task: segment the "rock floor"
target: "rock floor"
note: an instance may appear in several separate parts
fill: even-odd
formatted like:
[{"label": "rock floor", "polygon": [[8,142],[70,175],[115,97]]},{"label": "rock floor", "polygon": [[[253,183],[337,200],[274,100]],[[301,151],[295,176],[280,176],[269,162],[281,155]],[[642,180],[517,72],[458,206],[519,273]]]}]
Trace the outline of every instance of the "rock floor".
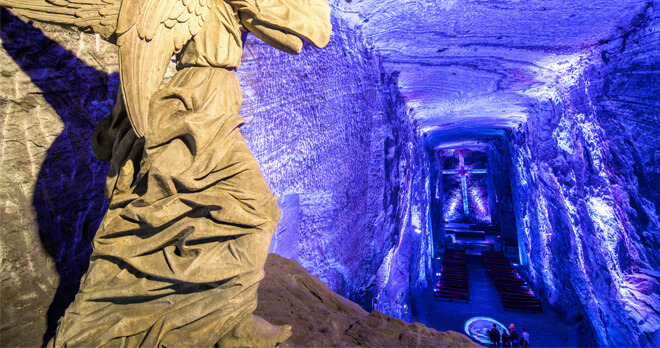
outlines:
[{"label": "rock floor", "polygon": [[524,312],[516,310],[504,311],[496,290],[489,277],[485,266],[480,255],[466,255],[466,261],[468,265],[470,292],[470,303],[458,300],[451,302],[447,299],[441,299],[435,300],[432,291],[428,290],[413,303],[413,311],[414,319],[427,326],[440,331],[451,330],[464,333],[464,323],[472,317],[481,316],[491,317],[508,327],[510,323],[514,323],[518,332],[524,327],[530,334],[531,347],[569,347],[576,346],[576,340],[570,326],[561,320],[559,316],[552,312],[545,301],[543,312]]}]

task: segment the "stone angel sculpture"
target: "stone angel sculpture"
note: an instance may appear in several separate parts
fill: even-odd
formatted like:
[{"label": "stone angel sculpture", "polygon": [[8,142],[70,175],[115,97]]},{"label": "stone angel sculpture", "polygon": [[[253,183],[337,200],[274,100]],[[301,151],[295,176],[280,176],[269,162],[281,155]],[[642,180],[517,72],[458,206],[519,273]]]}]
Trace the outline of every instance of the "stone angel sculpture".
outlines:
[{"label": "stone angel sculpture", "polygon": [[[100,160],[112,162],[104,191],[110,206],[95,236],[89,269],[82,279],[78,294],[59,322],[55,337],[48,343],[51,347],[74,346],[97,347],[103,346],[188,347],[216,346],[265,347],[277,345],[291,336],[291,326],[274,326],[253,314],[257,303],[257,291],[272,235],[280,215],[279,207],[240,132],[242,94],[234,71],[239,67],[245,35],[249,31],[271,46],[292,54],[299,53],[304,40],[319,48],[328,44],[331,29],[328,0],[0,0],[0,5],[30,19],[73,26],[96,33],[119,47],[120,89],[114,109],[96,128],[92,142],[93,151]],[[178,71],[166,85],[160,85],[174,53]]]}]

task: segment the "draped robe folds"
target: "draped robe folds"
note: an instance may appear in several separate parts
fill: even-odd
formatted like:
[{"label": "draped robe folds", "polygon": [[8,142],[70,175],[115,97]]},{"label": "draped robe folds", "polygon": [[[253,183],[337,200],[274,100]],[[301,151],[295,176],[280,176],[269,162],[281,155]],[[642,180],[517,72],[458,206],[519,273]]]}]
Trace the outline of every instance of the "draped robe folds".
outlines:
[{"label": "draped robe folds", "polygon": [[137,137],[129,121],[120,95],[114,111],[99,124],[94,135],[93,148],[99,159],[112,161],[105,192],[110,205],[94,239],[90,265],[74,301],[66,311],[49,346],[99,346],[190,347],[213,346],[238,323],[250,316],[256,307],[258,284],[264,275],[263,269],[271,238],[280,214],[276,201],[239,131],[242,119],[238,112],[243,98],[234,71],[240,63],[244,27],[271,45],[292,53],[300,52],[302,38],[317,46],[327,45],[330,29],[328,0],[215,0],[214,7],[201,31],[177,56],[179,70],[172,79],[152,96],[149,109],[148,130],[143,138]]}]

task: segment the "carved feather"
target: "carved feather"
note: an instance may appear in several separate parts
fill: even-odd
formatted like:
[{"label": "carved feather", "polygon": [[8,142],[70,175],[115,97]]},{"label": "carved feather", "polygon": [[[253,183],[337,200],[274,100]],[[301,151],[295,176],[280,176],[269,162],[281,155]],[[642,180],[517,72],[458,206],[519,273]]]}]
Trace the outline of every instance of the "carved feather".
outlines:
[{"label": "carved feather", "polygon": [[179,16],[183,15],[183,12],[187,10],[187,7],[182,3],[178,3],[176,7],[172,10],[170,14],[169,19],[173,19],[176,20]]},{"label": "carved feather", "polygon": [[130,28],[117,39],[120,47],[120,69],[122,88],[128,115],[136,134],[141,137],[147,133],[149,128],[148,113],[151,97],[158,89],[161,83],[172,54],[179,52],[200,30],[204,23],[204,19],[210,10],[211,0],[204,1],[203,7],[199,0],[142,0],[131,8],[139,7],[139,14],[133,17],[136,21],[132,24],[119,22]]},{"label": "carved feather", "polygon": [[79,27],[82,31],[91,31],[97,33],[107,40],[113,42],[113,35],[116,30],[118,13],[122,0],[0,0],[0,6],[11,9],[15,13],[34,20],[64,25],[71,25]]}]

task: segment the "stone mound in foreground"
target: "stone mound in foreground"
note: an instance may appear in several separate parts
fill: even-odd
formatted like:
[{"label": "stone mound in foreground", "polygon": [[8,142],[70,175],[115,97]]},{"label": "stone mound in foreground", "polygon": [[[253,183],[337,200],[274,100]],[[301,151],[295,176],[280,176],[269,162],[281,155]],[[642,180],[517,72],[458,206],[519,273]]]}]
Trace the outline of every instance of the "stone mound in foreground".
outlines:
[{"label": "stone mound in foreground", "polygon": [[453,331],[440,332],[418,323],[411,324],[376,311],[368,313],[357,304],[342,297],[335,293],[324,283],[309,273],[296,262],[270,253],[265,268],[266,276],[260,285],[258,307],[254,313],[277,325],[288,324],[292,326],[293,335],[281,347],[350,347],[354,346],[373,347],[480,347],[466,336]]}]

